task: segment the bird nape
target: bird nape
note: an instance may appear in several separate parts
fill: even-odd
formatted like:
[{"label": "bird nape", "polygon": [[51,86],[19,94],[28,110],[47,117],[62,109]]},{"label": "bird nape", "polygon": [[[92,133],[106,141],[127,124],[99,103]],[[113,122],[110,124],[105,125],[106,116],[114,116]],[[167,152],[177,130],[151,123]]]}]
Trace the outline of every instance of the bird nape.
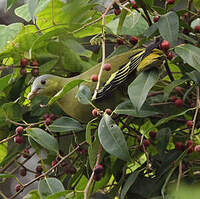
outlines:
[{"label": "bird nape", "polygon": [[[104,70],[100,79],[100,87],[95,98],[92,102],[95,106],[101,110],[105,110],[107,108],[113,109],[126,98],[128,99],[127,92],[123,92],[134,79],[135,79],[136,73],[154,67],[160,68],[167,56],[160,50],[155,47],[157,47],[154,43],[154,48],[151,49],[147,48],[135,49],[118,55],[110,58],[105,61],[111,65],[111,70],[107,71]],[[89,80],[93,74],[98,74],[100,69],[101,63],[93,67],[87,71],[77,76],[70,78],[65,78],[54,75],[45,74],[36,78],[33,83],[31,91],[28,95],[28,99],[31,99],[35,96],[41,95],[51,97],[61,90],[65,85],[74,80],[79,79],[85,80]],[[78,120],[81,122],[86,123],[92,119],[93,117],[91,113],[93,108],[90,104],[81,104],[78,100],[76,96],[78,91],[78,86],[69,91],[61,98],[57,100],[58,105],[62,108],[65,113],[73,118]],[[86,81],[82,83],[82,84],[90,88],[92,94],[96,88],[96,82]]]}]

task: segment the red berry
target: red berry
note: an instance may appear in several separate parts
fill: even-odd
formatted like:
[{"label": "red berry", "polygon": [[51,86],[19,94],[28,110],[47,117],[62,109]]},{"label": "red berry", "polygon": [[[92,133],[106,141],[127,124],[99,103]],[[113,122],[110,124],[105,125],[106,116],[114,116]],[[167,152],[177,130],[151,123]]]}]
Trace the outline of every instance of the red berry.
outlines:
[{"label": "red berry", "polygon": [[112,110],[108,108],[105,110],[106,114],[111,115],[112,114]]},{"label": "red berry", "polygon": [[136,1],[131,1],[130,4],[131,2],[131,6],[133,9],[137,9],[138,7]]},{"label": "red berry", "polygon": [[94,175],[93,179],[94,181],[98,181],[101,180],[101,179],[103,175],[103,173],[98,174]]},{"label": "red berry", "polygon": [[92,112],[92,114],[95,118],[98,114],[98,110],[97,109],[93,109]]},{"label": "red berry", "polygon": [[192,153],[194,150],[194,146],[191,146],[191,149],[190,147],[187,153]]},{"label": "red berry", "polygon": [[181,151],[185,148],[184,147],[182,142],[176,142],[175,144],[175,148],[177,151]]},{"label": "red berry", "polygon": [[56,159],[55,161],[54,159],[51,163],[51,165],[52,167],[56,165],[57,163]]},{"label": "red berry", "polygon": [[80,150],[80,154],[83,155],[87,153],[87,149],[84,149],[84,148]]},{"label": "red berry", "polygon": [[35,77],[37,77],[39,74],[39,69],[37,68],[35,68],[31,70],[31,74]]},{"label": "red berry", "polygon": [[16,192],[21,191],[19,190],[23,187],[19,184],[17,184],[15,188]]},{"label": "red berry", "polygon": [[49,115],[49,117],[50,119],[55,120],[57,118],[56,114],[52,113]]},{"label": "red berry", "polygon": [[196,145],[194,148],[195,153],[196,152],[200,152],[200,145]]},{"label": "red berry", "polygon": [[150,130],[149,135],[152,139],[155,139],[156,137],[156,132],[155,131],[151,131]]},{"label": "red berry", "polygon": [[21,68],[20,70],[20,74],[23,76],[25,76],[27,72],[25,68]]},{"label": "red berry", "polygon": [[19,171],[19,172],[21,176],[26,176],[26,169],[24,168]]},{"label": "red berry", "polygon": [[194,27],[194,32],[196,33],[200,33],[200,25]]},{"label": "red berry", "polygon": [[193,141],[192,140],[188,140],[186,143],[186,148],[188,148],[192,146],[193,145]]},{"label": "red berry", "polygon": [[94,169],[94,174],[96,174],[103,173],[104,169],[102,165],[100,164],[99,164],[95,166]]},{"label": "red berry", "polygon": [[111,64],[107,63],[103,65],[105,66],[102,68],[106,71],[110,71],[111,69]]},{"label": "red berry", "polygon": [[24,150],[23,154],[24,152],[23,156],[24,158],[28,158],[29,156],[29,150],[28,149],[24,149]]},{"label": "red berry", "polygon": [[193,121],[189,120],[186,122],[186,124],[188,128],[192,128],[193,124]]},{"label": "red berry", "polygon": [[22,58],[20,62],[21,67],[26,67],[24,66],[28,65],[28,60],[26,58]]},{"label": "red berry", "polygon": [[33,66],[39,66],[39,62],[38,64],[37,60],[32,60],[34,61],[31,61],[30,65]]},{"label": "red berry", "polygon": [[22,136],[18,135],[14,137],[14,142],[20,144],[22,144],[24,142],[24,138]]},{"label": "red berry", "polygon": [[25,129],[21,126],[18,126],[15,131],[18,135],[22,135],[22,134],[24,130]]},{"label": "red berry", "polygon": [[98,80],[98,75],[97,74],[93,74],[90,78],[93,82],[97,82]]},{"label": "red berry", "polygon": [[124,42],[121,38],[117,38],[116,41],[118,45],[120,45],[124,44]]},{"label": "red berry", "polygon": [[182,87],[178,86],[176,88],[175,86],[175,91],[180,93],[181,91],[182,93]]},{"label": "red berry", "polygon": [[76,172],[76,168],[74,167],[70,167],[69,173],[71,174],[75,174]]},{"label": "red berry", "polygon": [[153,19],[154,23],[158,22],[158,21],[160,17],[160,16],[157,15],[156,17],[155,15]]},{"label": "red berry", "polygon": [[172,52],[170,52],[167,54],[167,58],[170,60],[172,60],[174,56]]},{"label": "red berry", "polygon": [[170,4],[168,5],[173,4],[174,4],[175,0],[167,0],[167,4]]},{"label": "red berry", "polygon": [[145,147],[145,148],[149,146],[151,144],[149,140],[143,140],[143,144]]},{"label": "red berry", "polygon": [[45,121],[45,123],[48,127],[51,123],[53,121],[49,118],[48,117]]},{"label": "red berry", "polygon": [[47,113],[43,115],[44,120],[47,120],[45,119],[49,118],[49,114]]},{"label": "red berry", "polygon": [[41,165],[38,165],[36,168],[36,172],[38,173],[42,173],[43,170]]},{"label": "red berry", "polygon": [[178,107],[182,107],[183,105],[183,100],[181,99],[176,99],[178,100],[174,100],[176,101],[174,102],[177,108]]},{"label": "red berry", "polygon": [[137,44],[139,39],[138,38],[134,36],[130,36],[129,38],[129,42],[134,45]]},{"label": "red berry", "polygon": [[163,40],[160,45],[160,48],[165,51],[166,51],[170,48],[170,44],[167,40]]},{"label": "red berry", "polygon": [[116,16],[120,14],[121,13],[121,9],[114,9],[114,13]]},{"label": "red berry", "polygon": [[177,99],[177,97],[175,96],[171,96],[169,99],[170,101],[175,102]]},{"label": "red berry", "polygon": [[63,161],[63,163],[62,161],[60,165],[62,166],[60,167],[64,167],[68,164],[67,163]]}]

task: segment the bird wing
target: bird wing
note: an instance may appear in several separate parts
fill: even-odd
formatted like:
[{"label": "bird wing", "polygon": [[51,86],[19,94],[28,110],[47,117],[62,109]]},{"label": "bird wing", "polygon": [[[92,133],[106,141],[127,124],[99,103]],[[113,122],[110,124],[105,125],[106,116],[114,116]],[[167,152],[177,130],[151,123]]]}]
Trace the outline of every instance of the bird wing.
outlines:
[{"label": "bird wing", "polygon": [[143,55],[145,51],[145,49],[141,49],[137,51],[135,52],[137,53],[133,54],[129,59],[131,60],[128,63],[120,67],[119,70],[112,74],[108,80],[101,89],[97,92],[97,96],[96,96],[95,100],[101,99],[107,95],[113,90],[117,87],[122,83],[127,80],[127,78],[138,66],[142,59]]}]

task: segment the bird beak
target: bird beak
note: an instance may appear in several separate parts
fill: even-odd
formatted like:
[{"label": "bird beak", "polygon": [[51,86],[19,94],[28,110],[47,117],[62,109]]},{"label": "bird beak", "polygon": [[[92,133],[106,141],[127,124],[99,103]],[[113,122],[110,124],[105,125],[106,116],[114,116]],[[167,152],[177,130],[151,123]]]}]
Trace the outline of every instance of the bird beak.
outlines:
[{"label": "bird beak", "polygon": [[38,90],[40,89],[32,89],[30,93],[28,94],[27,99],[30,100],[36,95],[38,94]]}]

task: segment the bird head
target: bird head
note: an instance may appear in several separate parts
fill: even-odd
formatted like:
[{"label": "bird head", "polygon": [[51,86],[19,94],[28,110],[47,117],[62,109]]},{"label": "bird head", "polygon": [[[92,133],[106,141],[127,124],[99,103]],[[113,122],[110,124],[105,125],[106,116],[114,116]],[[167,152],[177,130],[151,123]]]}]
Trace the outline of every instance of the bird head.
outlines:
[{"label": "bird head", "polygon": [[31,91],[28,95],[27,97],[30,101],[33,97],[38,96],[52,96],[56,93],[58,92],[58,86],[59,82],[56,80],[56,76],[48,74],[46,74],[41,76],[40,76],[35,79],[32,85],[32,87]]}]

